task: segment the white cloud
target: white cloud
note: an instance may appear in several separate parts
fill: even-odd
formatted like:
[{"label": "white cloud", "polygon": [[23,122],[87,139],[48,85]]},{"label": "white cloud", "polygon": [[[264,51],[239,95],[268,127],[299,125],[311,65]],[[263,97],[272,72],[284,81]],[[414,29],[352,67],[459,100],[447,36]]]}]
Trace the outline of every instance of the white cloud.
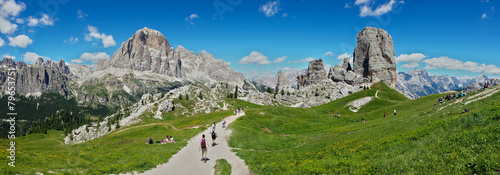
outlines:
[{"label": "white cloud", "polygon": [[32,27],[37,26],[53,26],[54,24],[54,19],[52,19],[49,15],[45,14],[42,14],[41,18],[37,18],[30,16],[27,18],[28,24],[28,26]]},{"label": "white cloud", "polygon": [[481,0],[481,2],[491,2],[488,0]]},{"label": "white cloud", "polygon": [[76,37],[71,37],[67,39],[62,42],[67,43],[68,43],[72,45],[79,41],[80,40]]},{"label": "white cloud", "polygon": [[396,61],[397,63],[404,62],[417,62],[417,63],[421,61],[422,59],[428,57],[421,53],[414,53],[409,55],[407,54],[402,54],[397,57],[396,56]]},{"label": "white cloud", "polygon": [[41,57],[45,60],[51,59],[48,57],[41,56],[33,52],[26,52],[23,56],[24,62],[29,63],[27,64],[34,63],[38,60],[39,57]]},{"label": "white cloud", "polygon": [[[360,7],[360,17],[372,16],[377,17],[378,17],[391,11],[393,7],[397,2],[395,0],[391,0],[388,2],[382,5],[380,5],[374,10],[373,11],[371,5],[372,5],[370,0],[356,0],[355,5],[359,5]],[[404,2],[405,1],[401,2],[404,3]]]},{"label": "white cloud", "polygon": [[189,24],[194,25],[194,22],[191,22],[195,19],[200,17],[199,16],[198,14],[192,14],[184,19],[186,20],[184,21],[191,23]]},{"label": "white cloud", "polygon": [[12,17],[17,17],[20,13],[26,9],[26,5],[22,2],[16,3],[15,0],[0,0],[0,32],[4,34],[12,34],[16,31],[18,26],[17,25],[12,23],[9,19],[16,19]]},{"label": "white cloud", "polygon": [[328,52],[324,53],[324,56],[334,56],[333,52],[331,51],[326,51]]},{"label": "white cloud", "polygon": [[25,48],[28,46],[26,45],[32,44],[33,40],[28,37],[29,36],[23,35],[19,35],[15,37],[11,37],[9,36],[7,37],[9,41],[9,45],[14,47],[18,47]]},{"label": "white cloud", "polygon": [[79,64],[84,62],[89,61],[93,64],[95,64],[97,63],[99,59],[109,59],[110,57],[109,55],[104,52],[89,53],[85,52],[86,53],[83,53],[79,59],[74,59],[70,61],[73,63]]},{"label": "white cloud", "polygon": [[12,23],[8,20],[3,18],[4,17],[0,17],[0,32],[4,34],[12,34],[16,31],[18,26],[17,25]]},{"label": "white cloud", "polygon": [[282,17],[289,17],[288,13],[283,13]]},{"label": "white cloud", "polygon": [[279,7],[280,3],[279,0],[275,1],[270,1],[267,3],[259,7],[259,11],[263,13],[268,17],[274,16],[277,12],[278,14],[279,10],[282,10]]},{"label": "white cloud", "polygon": [[273,63],[279,63],[283,61],[288,57],[286,56],[282,56],[284,57],[280,57],[274,60]]},{"label": "white cloud", "polygon": [[272,63],[268,60],[268,57],[257,51],[253,51],[249,54],[251,55],[246,56],[239,61],[240,64],[256,64],[256,63],[260,65],[264,65]]},{"label": "white cloud", "polygon": [[81,10],[78,10],[77,12],[77,16],[78,18],[83,20],[84,19],[89,15],[85,13]]},{"label": "white cloud", "polygon": [[228,66],[231,65],[231,62],[226,62],[226,63]]},{"label": "white cloud", "polygon": [[483,19],[487,17],[487,14],[485,13],[480,17]]},{"label": "white cloud", "polygon": [[4,46],[5,42],[1,37],[0,40],[0,47]]},{"label": "white cloud", "polygon": [[344,9],[351,8],[351,7],[347,2],[344,7]]},{"label": "white cloud", "polygon": [[418,67],[419,66],[418,62],[412,62],[410,63],[401,65],[401,67],[407,68],[411,68]]},{"label": "white cloud", "polygon": [[6,54],[5,54],[1,56],[3,57],[1,58],[10,58],[14,60],[14,59],[17,57],[13,56]]},{"label": "white cloud", "polygon": [[19,3],[19,4],[14,1],[16,0],[0,0],[0,7],[1,5],[0,12],[0,17],[17,16],[23,11],[26,9],[26,5],[22,2]]},{"label": "white cloud", "polygon": [[314,60],[314,58],[310,57],[296,61],[292,62],[294,63],[309,62]]},{"label": "white cloud", "polygon": [[337,58],[337,59],[342,60],[343,60],[347,57],[352,58],[352,55],[348,53],[346,53],[339,55]]},{"label": "white cloud", "polygon": [[300,71],[304,69],[297,68],[286,67],[279,69],[285,72],[291,72]]},{"label": "white cloud", "polygon": [[371,0],[356,0],[354,4],[357,5],[364,5],[369,4]]},{"label": "white cloud", "polygon": [[203,49],[203,50],[198,51],[199,53],[206,54],[210,54],[207,50]]},{"label": "white cloud", "polygon": [[289,63],[291,63],[291,61],[286,62]]},{"label": "white cloud", "polygon": [[438,57],[440,58],[435,58],[423,60],[424,63],[426,63],[426,67],[423,68],[426,69],[436,69],[441,68],[453,70],[463,70],[473,72],[483,72],[489,74],[500,74],[500,68],[499,68],[495,65],[491,65],[481,64],[474,62],[469,61],[463,62],[459,60],[454,59],[447,57]]},{"label": "white cloud", "polygon": [[88,24],[88,29],[89,33],[85,34],[85,40],[87,41],[91,41],[94,39],[101,40],[104,47],[105,48],[109,47],[117,45],[116,44],[116,42],[114,40],[112,35],[107,35],[103,33],[99,33],[96,27],[89,25]]},{"label": "white cloud", "polygon": [[399,1],[400,4],[405,4],[405,2],[403,1]]},{"label": "white cloud", "polygon": [[16,23],[20,24],[24,24],[25,21],[24,20],[20,18],[17,18],[15,19]]}]

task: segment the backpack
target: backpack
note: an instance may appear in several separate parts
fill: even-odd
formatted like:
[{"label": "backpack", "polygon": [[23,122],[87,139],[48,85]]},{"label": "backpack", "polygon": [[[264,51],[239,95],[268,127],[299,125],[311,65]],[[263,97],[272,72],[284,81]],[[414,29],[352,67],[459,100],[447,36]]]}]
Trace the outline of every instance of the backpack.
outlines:
[{"label": "backpack", "polygon": [[148,142],[149,144],[153,144],[153,140],[150,138],[149,137]]},{"label": "backpack", "polygon": [[204,148],[206,148],[206,140],[204,139],[202,139],[201,143],[201,147]]}]

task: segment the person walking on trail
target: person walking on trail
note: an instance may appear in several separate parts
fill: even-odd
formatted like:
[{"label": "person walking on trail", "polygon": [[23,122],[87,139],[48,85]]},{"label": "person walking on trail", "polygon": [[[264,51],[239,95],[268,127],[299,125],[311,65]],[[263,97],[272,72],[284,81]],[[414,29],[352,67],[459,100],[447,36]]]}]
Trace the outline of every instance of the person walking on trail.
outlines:
[{"label": "person walking on trail", "polygon": [[394,110],[394,116],[396,116],[396,110]]},{"label": "person walking on trail", "polygon": [[216,125],[214,121],[212,127],[213,131],[215,131]]},{"label": "person walking on trail", "polygon": [[222,127],[225,128],[226,121],[225,120],[223,116],[222,121]]},{"label": "person walking on trail", "polygon": [[200,149],[202,152],[202,160],[208,160],[207,157],[207,146],[205,136],[203,133],[202,138],[200,144]]},{"label": "person walking on trail", "polygon": [[215,146],[216,145],[215,141],[217,136],[216,135],[215,129],[214,131],[213,129],[211,134],[212,140],[212,146]]},{"label": "person walking on trail", "polygon": [[384,119],[386,117],[386,113],[384,111]]}]

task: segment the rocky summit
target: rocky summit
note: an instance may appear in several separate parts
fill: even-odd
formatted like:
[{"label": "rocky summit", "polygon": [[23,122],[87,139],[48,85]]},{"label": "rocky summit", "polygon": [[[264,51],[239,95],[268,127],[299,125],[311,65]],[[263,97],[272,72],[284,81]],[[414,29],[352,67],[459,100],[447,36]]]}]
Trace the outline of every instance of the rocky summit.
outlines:
[{"label": "rocky summit", "polygon": [[395,54],[392,37],[385,30],[372,27],[367,27],[360,31],[357,36],[357,44],[353,56],[354,56],[353,67],[354,73],[363,77],[365,82],[371,82],[382,81],[386,84],[395,87],[397,80],[396,63]]},{"label": "rocky summit", "polygon": [[397,83],[397,79],[395,55],[392,38],[385,30],[368,27],[358,33],[357,38],[358,42],[353,55],[354,57],[353,65],[351,66],[349,57],[344,58],[342,66],[337,65],[329,69],[328,78],[336,82],[344,82],[351,85],[356,86],[366,83],[381,81],[390,86],[395,87]]},{"label": "rocky summit", "polygon": [[206,53],[200,53],[196,55],[193,51],[190,51],[180,45],[175,49],[171,46],[165,36],[156,30],[145,27],[137,31],[132,37],[122,44],[120,48],[114,53],[110,60],[98,60],[97,70],[105,70],[111,67],[115,68],[154,73],[185,80],[192,82],[209,82],[213,83],[221,81],[226,82],[232,85],[237,85],[242,86],[250,83],[245,83],[246,79],[241,73],[235,72],[224,60],[216,59],[213,55]]},{"label": "rocky summit", "polygon": [[320,58],[321,59],[314,60],[310,62],[309,63],[307,73],[303,75],[298,76],[297,79],[297,86],[299,89],[307,86],[321,82],[323,80],[327,79],[327,74],[324,68],[323,60]]}]

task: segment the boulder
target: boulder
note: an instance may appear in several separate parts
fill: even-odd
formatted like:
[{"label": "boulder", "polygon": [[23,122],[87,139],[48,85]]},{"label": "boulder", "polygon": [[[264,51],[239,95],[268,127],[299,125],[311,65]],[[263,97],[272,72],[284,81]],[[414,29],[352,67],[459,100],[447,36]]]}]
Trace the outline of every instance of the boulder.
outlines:
[{"label": "boulder", "polygon": [[278,71],[278,78],[276,87],[276,91],[279,92],[282,90],[289,92],[293,90],[292,89],[290,85],[289,86],[288,81],[286,77],[282,71]]},{"label": "boulder", "polygon": [[345,76],[345,80],[344,80],[347,84],[355,86],[360,84],[362,82],[363,78],[362,76],[361,78],[361,76],[357,74],[352,71],[348,71]]},{"label": "boulder", "polygon": [[347,73],[347,69],[345,69],[342,67],[338,65],[334,66],[336,67],[331,67],[329,73],[328,78],[333,80],[335,82],[339,82],[344,81],[346,73]]}]

